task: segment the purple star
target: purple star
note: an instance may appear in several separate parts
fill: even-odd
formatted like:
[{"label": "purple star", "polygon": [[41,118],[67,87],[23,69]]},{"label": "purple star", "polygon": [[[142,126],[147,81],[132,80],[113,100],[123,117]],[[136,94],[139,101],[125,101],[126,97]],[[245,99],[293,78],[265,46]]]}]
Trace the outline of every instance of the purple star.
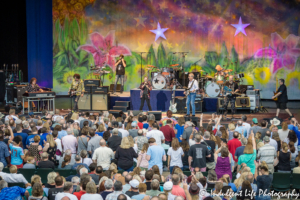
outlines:
[{"label": "purple star", "polygon": [[239,23],[237,24],[230,24],[237,29],[236,30],[234,37],[235,36],[240,32],[242,32],[246,37],[247,35],[245,31],[245,28],[251,24],[243,24],[242,21],[241,16],[239,19]]},{"label": "purple star", "polygon": [[160,37],[164,38],[165,40],[166,38],[164,34],[164,32],[169,28],[161,28],[159,23],[158,21],[157,28],[156,30],[149,30],[152,32],[156,34],[155,41]]}]

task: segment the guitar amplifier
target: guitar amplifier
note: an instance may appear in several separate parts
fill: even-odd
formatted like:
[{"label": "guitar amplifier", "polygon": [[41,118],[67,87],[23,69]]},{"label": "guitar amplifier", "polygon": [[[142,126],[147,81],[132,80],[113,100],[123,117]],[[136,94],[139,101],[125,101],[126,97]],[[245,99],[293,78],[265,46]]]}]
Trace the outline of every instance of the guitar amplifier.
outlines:
[{"label": "guitar amplifier", "polygon": [[98,93],[96,94],[102,93],[100,94],[105,94],[109,93],[109,86],[103,86],[101,87],[92,87],[92,92],[93,94]]},{"label": "guitar amplifier", "polygon": [[237,108],[250,108],[250,98],[248,97],[236,97],[235,106]]},{"label": "guitar amplifier", "polygon": [[99,87],[100,85],[100,80],[98,79],[88,79],[84,80],[84,87],[90,87],[94,86],[95,87]]},{"label": "guitar amplifier", "polygon": [[84,97],[80,97],[78,103],[78,109],[81,110],[91,110],[91,95],[86,93],[82,96]]},{"label": "guitar amplifier", "polygon": [[26,87],[28,86],[24,85],[15,85],[14,88],[14,102],[22,101],[22,96],[26,91]]},{"label": "guitar amplifier", "polygon": [[[175,97],[175,103],[177,103],[176,109],[177,107],[177,113],[185,113],[187,112],[186,103],[186,97],[184,96],[179,96]],[[202,113],[202,96],[199,94],[196,95],[195,104],[195,112],[198,113]],[[192,108],[190,104],[190,112],[192,112]]]},{"label": "guitar amplifier", "polygon": [[108,94],[101,93],[103,94],[92,94],[92,110],[98,110],[96,111],[103,110],[109,110],[110,100],[109,102],[110,98],[110,95]]}]

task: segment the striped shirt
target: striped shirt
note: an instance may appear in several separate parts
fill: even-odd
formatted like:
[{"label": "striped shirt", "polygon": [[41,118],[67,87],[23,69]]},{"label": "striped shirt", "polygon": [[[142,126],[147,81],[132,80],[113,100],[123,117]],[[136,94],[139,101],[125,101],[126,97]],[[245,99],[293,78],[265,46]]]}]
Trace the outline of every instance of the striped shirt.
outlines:
[{"label": "striped shirt", "polygon": [[259,158],[261,162],[264,161],[268,164],[273,164],[274,160],[274,158],[278,157],[277,156],[277,153],[274,147],[269,144],[265,144],[263,147],[259,148],[258,155],[257,157]]}]

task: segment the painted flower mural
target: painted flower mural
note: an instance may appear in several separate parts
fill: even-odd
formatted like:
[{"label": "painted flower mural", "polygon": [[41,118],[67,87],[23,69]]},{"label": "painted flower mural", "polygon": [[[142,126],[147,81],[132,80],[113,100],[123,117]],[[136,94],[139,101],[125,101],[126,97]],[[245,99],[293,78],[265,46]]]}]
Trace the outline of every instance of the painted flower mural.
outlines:
[{"label": "painted flower mural", "polygon": [[298,44],[300,37],[290,34],[285,40],[277,33],[272,33],[271,36],[271,45],[268,47],[259,49],[255,54],[255,58],[268,58],[273,59],[273,62],[271,66],[272,70],[270,70],[274,73],[278,70],[285,67],[286,69],[293,70],[298,56],[300,56],[300,48],[297,48],[297,44]]},{"label": "painted flower mural", "polygon": [[93,44],[82,45],[78,47],[77,51],[80,50],[84,50],[92,54],[94,59],[95,65],[96,66],[101,66],[99,67],[107,66],[105,65],[110,66],[114,71],[115,69],[115,62],[114,57],[116,57],[120,55],[120,54],[127,55],[131,55],[131,53],[129,49],[123,45],[113,46],[115,37],[114,31],[110,31],[107,35],[108,36],[104,37],[99,33],[95,32],[91,34],[90,35],[90,39],[92,43]]},{"label": "painted flower mural", "polygon": [[269,81],[272,75],[269,68],[267,67],[263,67],[259,68],[255,68],[254,72],[254,76],[256,80],[257,80],[263,85],[267,84]]}]

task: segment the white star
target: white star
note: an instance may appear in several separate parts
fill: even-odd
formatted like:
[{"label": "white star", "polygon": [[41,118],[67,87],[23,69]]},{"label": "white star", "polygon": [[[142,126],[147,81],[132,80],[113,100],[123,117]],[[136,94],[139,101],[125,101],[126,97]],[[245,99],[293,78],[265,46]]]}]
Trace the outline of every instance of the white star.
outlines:
[{"label": "white star", "polygon": [[155,41],[160,37],[164,38],[165,40],[166,38],[164,34],[165,31],[169,29],[167,28],[161,28],[159,22],[157,24],[157,29],[155,30],[149,30],[152,32],[156,34]]},{"label": "white star", "polygon": [[240,32],[242,32],[246,37],[247,35],[245,31],[245,28],[251,24],[244,24],[243,25],[242,20],[240,16],[239,23],[237,24],[230,24],[237,29],[236,30],[234,37],[235,36]]},{"label": "white star", "polygon": [[147,18],[142,17],[140,13],[138,18],[134,18],[137,22],[136,26],[137,26],[141,25],[145,27],[144,22]]}]

